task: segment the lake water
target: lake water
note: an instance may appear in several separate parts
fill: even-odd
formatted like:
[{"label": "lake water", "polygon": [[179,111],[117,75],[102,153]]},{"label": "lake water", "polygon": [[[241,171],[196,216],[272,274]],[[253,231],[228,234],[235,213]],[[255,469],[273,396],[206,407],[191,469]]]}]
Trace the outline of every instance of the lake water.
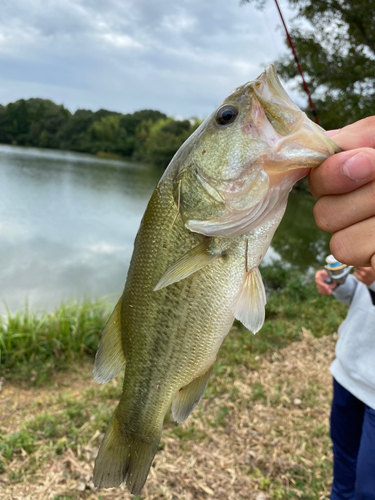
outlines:
[{"label": "lake water", "polygon": [[[89,155],[67,152],[15,147],[0,145],[0,310],[4,311],[6,305],[14,312],[27,304],[34,310],[52,309],[64,300],[100,297],[106,296],[115,301],[123,289],[132,251],[134,238],[149,198],[162,173],[155,167],[114,160],[100,159]],[[305,271],[328,252],[327,236],[315,227],[312,216],[313,199],[300,193],[292,193],[285,217],[275,236],[273,246],[266,258],[280,258]]]}]

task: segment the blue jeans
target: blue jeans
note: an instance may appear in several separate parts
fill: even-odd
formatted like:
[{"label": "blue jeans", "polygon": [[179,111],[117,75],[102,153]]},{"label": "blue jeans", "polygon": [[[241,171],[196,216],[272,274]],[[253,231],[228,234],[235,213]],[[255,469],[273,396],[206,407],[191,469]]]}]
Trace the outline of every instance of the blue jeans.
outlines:
[{"label": "blue jeans", "polygon": [[375,500],[375,411],[359,400],[344,388],[334,379],[333,384],[333,397],[330,421],[334,460],[333,471],[333,481],[330,500]]}]

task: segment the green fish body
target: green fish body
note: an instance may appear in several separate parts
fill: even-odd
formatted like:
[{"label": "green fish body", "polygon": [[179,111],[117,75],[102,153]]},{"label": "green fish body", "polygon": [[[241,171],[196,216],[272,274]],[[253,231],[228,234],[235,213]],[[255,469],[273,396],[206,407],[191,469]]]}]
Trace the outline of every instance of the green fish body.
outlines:
[{"label": "green fish body", "polygon": [[114,487],[125,481],[131,493],[138,494],[143,486],[159,444],[164,417],[171,406],[173,419],[182,423],[198,404],[205,390],[217,353],[235,318],[255,333],[261,328],[264,320],[265,291],[258,268],[284,212],[288,194],[294,183],[306,173],[306,168],[315,167],[339,149],[294,105],[282,88],[273,68],[269,67],[258,79],[235,90],[184,144],[176,154],[152,195],[139,229],[124,291],[104,330],[95,361],[94,378],[101,383],[109,381],[126,365],[122,395],[100,447],[94,470],[94,484],[99,487]]}]

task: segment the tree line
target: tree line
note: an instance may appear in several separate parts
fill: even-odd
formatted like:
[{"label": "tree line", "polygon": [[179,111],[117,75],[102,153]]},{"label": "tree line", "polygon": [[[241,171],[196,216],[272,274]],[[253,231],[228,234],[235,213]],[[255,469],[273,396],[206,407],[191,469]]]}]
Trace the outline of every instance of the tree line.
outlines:
[{"label": "tree line", "polygon": [[62,105],[58,105],[49,100],[36,98],[26,100],[22,99],[4,106],[0,105],[0,143],[24,146],[68,150],[96,154],[118,155],[130,160],[148,162],[165,168],[177,150],[195,129],[199,126],[200,122],[197,118],[190,120],[177,120],[161,112],[154,110],[143,110],[127,114],[123,114],[102,109],[96,112],[80,109],[72,113]]},{"label": "tree line", "polygon": [[[372,13],[374,0],[288,0],[289,5],[295,9],[296,15],[291,24],[291,35],[322,125],[326,129],[340,128],[347,124],[375,113],[375,17]],[[42,99],[20,100],[0,108],[0,143],[71,150],[96,154],[100,153],[115,154],[132,160],[149,162],[165,167],[182,143],[199,126],[199,120],[176,120],[158,111],[144,110],[129,114],[124,114],[102,110],[95,112],[87,110],[78,110],[73,114],[63,107]],[[291,53],[274,63],[282,79],[294,82],[296,88],[303,92],[302,81],[298,73],[294,58]],[[268,0],[241,0],[241,4],[252,3],[261,9]],[[310,110],[305,110],[312,117]]]}]

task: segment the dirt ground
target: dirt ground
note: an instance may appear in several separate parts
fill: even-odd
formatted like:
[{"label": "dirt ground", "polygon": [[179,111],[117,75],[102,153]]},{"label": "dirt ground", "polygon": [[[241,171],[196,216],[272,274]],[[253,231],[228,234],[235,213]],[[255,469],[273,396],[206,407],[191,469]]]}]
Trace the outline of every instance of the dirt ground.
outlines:
[{"label": "dirt ground", "polygon": [[[180,428],[179,435],[172,425],[167,425],[162,437],[162,449],[157,453],[140,500],[189,500],[193,499],[242,500],[283,500],[297,498],[322,500],[328,498],[331,478],[331,457],[328,422],[332,383],[329,368],[334,356],[335,335],[316,339],[307,331],[303,331],[302,342],[296,342],[277,352],[259,357],[259,370],[241,369],[228,394],[208,397]],[[124,488],[97,490],[91,480],[94,461],[103,434],[95,430],[83,445],[71,446],[60,455],[47,453],[49,443],[42,439],[39,449],[31,455],[24,451],[11,462],[0,477],[0,500],[132,499]],[[24,422],[48,410],[59,412],[55,394],[68,391],[70,399],[79,401],[84,391],[96,386],[91,378],[91,366],[85,364],[79,373],[57,375],[54,387],[28,388],[5,382],[0,393],[0,429],[2,434],[19,433]],[[34,467],[27,467],[33,455]]]}]

